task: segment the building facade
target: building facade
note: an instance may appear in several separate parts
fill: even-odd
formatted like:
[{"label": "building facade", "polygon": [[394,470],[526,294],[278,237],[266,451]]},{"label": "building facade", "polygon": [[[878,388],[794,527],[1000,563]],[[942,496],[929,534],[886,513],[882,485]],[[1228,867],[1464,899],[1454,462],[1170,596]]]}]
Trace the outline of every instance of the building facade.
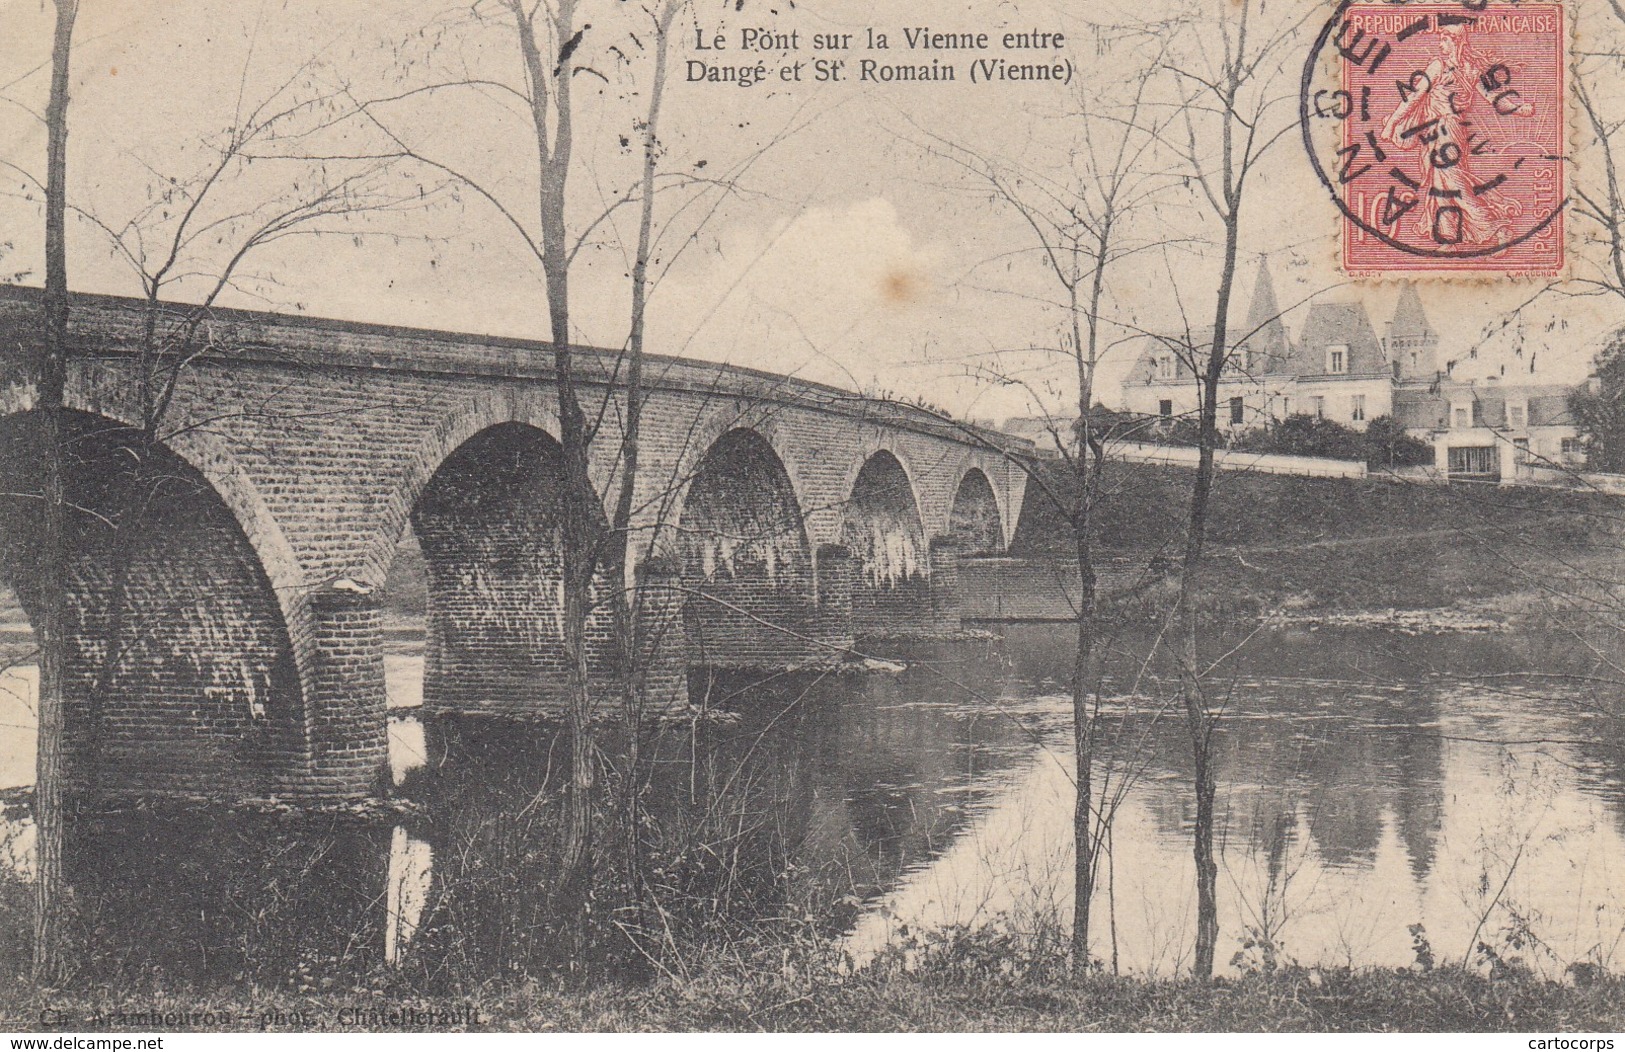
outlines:
[{"label": "building facade", "polygon": [[[1567,405],[1572,386],[1533,382],[1533,371],[1459,379],[1456,361],[1441,361],[1439,333],[1431,326],[1415,287],[1407,283],[1380,337],[1363,302],[1350,299],[1317,300],[1309,305],[1296,338],[1287,332],[1267,264],[1261,264],[1246,319],[1235,334],[1236,350],[1218,391],[1219,427],[1236,434],[1299,414],[1320,417],[1361,432],[1377,417],[1394,417],[1410,434],[1435,448],[1435,470],[1455,478],[1514,480],[1535,478],[1544,470],[1582,467],[1583,449]],[[1123,384],[1123,409],[1134,414],[1158,418],[1169,428],[1196,415],[1199,390],[1190,362],[1205,360],[1212,330],[1183,341],[1145,337],[1136,363]]]}]

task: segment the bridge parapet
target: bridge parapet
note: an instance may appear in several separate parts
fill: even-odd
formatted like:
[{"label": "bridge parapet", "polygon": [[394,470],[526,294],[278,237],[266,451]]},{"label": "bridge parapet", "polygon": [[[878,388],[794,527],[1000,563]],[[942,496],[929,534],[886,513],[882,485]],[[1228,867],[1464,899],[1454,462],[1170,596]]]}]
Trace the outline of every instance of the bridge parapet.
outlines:
[{"label": "bridge parapet", "polygon": [[[199,362],[267,364],[287,368],[345,368],[545,382],[553,382],[552,344],[540,340],[439,331],[374,323],[218,307],[206,311],[195,350]],[[1033,443],[978,426],[954,421],[941,413],[896,400],[874,398],[836,387],[744,366],[654,354],[645,355],[645,385],[653,391],[683,391],[805,406],[963,443],[1026,451]],[[84,356],[122,358],[139,353],[147,315],[146,301],[128,297],[82,293],[74,294],[69,332]],[[0,326],[14,346],[39,339],[41,292],[33,288],[0,285]],[[583,384],[623,387],[626,364],[625,352],[585,345],[572,347]],[[164,305],[172,325],[187,317],[187,306]]]}]

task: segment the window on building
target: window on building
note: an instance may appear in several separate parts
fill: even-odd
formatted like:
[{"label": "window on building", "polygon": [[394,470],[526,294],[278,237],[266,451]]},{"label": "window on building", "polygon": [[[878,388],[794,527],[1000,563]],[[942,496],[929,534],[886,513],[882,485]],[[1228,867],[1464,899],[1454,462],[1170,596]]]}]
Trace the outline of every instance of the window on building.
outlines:
[{"label": "window on building", "polygon": [[1563,437],[1561,440],[1561,451],[1564,455],[1571,456],[1582,454],[1584,450],[1583,440],[1577,437]]},{"label": "window on building", "polygon": [[1530,448],[1529,439],[1525,438],[1517,438],[1513,440],[1514,450],[1514,462],[1519,465],[1524,465],[1529,463],[1530,455]]},{"label": "window on building", "polygon": [[1517,429],[1521,429],[1527,426],[1527,406],[1523,403],[1507,402],[1505,409],[1508,426]]},{"label": "window on building", "polygon": [[1159,401],[1159,415],[1163,421],[1167,421],[1171,420],[1173,413],[1173,404],[1171,400],[1165,399]]},{"label": "window on building", "polygon": [[1157,376],[1159,379],[1170,380],[1175,378],[1174,359],[1170,356],[1164,356],[1157,359]]},{"label": "window on building", "polygon": [[1323,396],[1312,396],[1310,400],[1312,415],[1318,418],[1324,418],[1325,400]]},{"label": "window on building", "polygon": [[1471,426],[1471,413],[1468,407],[1459,406],[1454,408],[1453,413],[1453,427],[1460,429],[1465,429]]},{"label": "window on building", "polygon": [[1493,447],[1449,447],[1447,451],[1447,468],[1450,475],[1467,475],[1491,477],[1498,475],[1497,450]]},{"label": "window on building", "polygon": [[1327,348],[1327,372],[1334,374],[1345,374],[1348,370],[1348,347],[1344,345],[1332,345]]},{"label": "window on building", "polygon": [[1356,422],[1360,422],[1366,420],[1366,399],[1364,394],[1353,395],[1351,401],[1351,410],[1350,419]]},{"label": "window on building", "polygon": [[1233,425],[1238,425],[1244,423],[1245,406],[1243,397],[1233,397],[1229,400],[1230,422]]}]

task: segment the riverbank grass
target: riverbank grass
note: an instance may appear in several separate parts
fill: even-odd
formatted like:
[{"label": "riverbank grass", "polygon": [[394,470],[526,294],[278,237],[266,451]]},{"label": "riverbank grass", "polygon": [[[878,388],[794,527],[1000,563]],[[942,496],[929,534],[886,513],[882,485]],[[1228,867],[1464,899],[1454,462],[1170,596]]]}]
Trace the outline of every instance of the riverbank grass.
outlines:
[{"label": "riverbank grass", "polygon": [[[642,986],[532,982],[421,994],[382,986],[301,994],[254,986],[217,990],[171,987],[38,991],[17,987],[0,995],[0,1015],[18,1030],[412,1030],[426,1027],[387,1021],[389,1010],[415,1006],[422,1011],[475,1009],[473,1021],[426,1029],[513,1031],[814,1031],[866,1032],[1009,1031],[1181,1032],[1617,1032],[1625,1028],[1625,981],[1608,976],[1582,985],[1515,976],[1493,979],[1459,970],[1289,969],[1209,982],[1094,976],[1076,982],[1064,976],[968,976],[880,968],[853,976],[786,977],[767,970],[745,974],[720,969],[679,981],[664,979]],[[162,1027],[117,1025],[119,1011],[185,1018],[213,1012],[213,1025]]]}]

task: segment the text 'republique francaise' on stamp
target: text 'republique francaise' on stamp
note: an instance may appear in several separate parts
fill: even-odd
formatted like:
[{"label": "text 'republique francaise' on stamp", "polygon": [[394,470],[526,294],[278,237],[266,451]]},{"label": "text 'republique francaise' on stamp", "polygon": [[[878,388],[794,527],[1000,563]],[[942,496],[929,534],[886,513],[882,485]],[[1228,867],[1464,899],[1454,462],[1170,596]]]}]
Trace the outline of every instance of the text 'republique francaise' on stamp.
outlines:
[{"label": "text 'republique francaise' on stamp", "polygon": [[1312,164],[1341,212],[1341,260],[1344,271],[1355,277],[1433,275],[1532,277],[1559,275],[1564,266],[1568,49],[1568,24],[1560,2],[1495,3],[1488,0],[1397,4],[1344,0],[1319,34],[1304,70],[1300,103],[1303,139]]}]

